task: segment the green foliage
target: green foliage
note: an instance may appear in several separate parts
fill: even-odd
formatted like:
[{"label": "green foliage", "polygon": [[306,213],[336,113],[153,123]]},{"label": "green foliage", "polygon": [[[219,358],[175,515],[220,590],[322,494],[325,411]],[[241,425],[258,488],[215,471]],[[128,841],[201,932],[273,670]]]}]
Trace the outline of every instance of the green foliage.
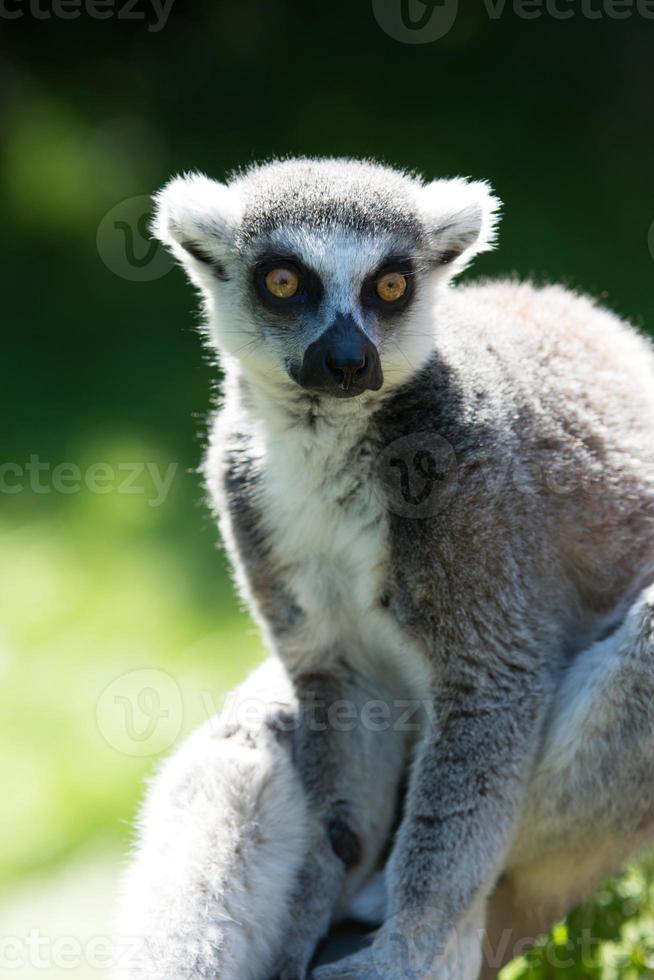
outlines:
[{"label": "green foliage", "polygon": [[[97,712],[103,693],[133,669],[147,669],[172,677],[183,700],[176,742],[220,707],[225,691],[236,683],[261,655],[258,638],[246,616],[238,610],[220,555],[210,552],[205,558],[215,566],[211,572],[188,555],[188,545],[168,527],[162,510],[151,510],[143,496],[114,493],[106,497],[80,493],[48,514],[31,515],[18,523],[0,521],[0,643],[3,691],[0,731],[3,777],[13,791],[6,794],[0,812],[0,889],[47,865],[54,869],[77,849],[95,840],[125,849],[130,819],[142,794],[144,777],[154,769],[160,752],[172,748],[172,741],[136,756]],[[182,490],[171,493],[170,509],[178,508]]]},{"label": "green foliage", "polygon": [[502,980],[557,980],[562,977],[571,980],[633,980],[654,975],[654,867],[651,861],[630,868],[614,879],[603,884],[592,899],[577,908],[522,958],[515,961],[502,972]]}]

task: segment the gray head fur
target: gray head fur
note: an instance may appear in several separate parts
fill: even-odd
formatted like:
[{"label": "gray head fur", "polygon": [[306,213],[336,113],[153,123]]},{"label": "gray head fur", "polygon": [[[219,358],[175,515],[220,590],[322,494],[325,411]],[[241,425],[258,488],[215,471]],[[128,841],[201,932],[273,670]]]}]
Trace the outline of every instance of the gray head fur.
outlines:
[{"label": "gray head fur", "polygon": [[[326,332],[337,316],[347,316],[378,348],[384,373],[384,391],[398,384],[425,361],[433,347],[433,306],[436,292],[477,253],[493,246],[499,204],[486,183],[457,179],[426,182],[419,177],[367,161],[301,158],[253,166],[221,184],[197,173],[175,178],[157,195],[156,235],[170,247],[204,295],[210,339],[241,374],[273,389],[281,399],[297,399],[300,395],[292,378],[310,345]],[[313,306],[299,305],[286,313],[265,308],[253,284],[259,262],[276,258],[296,260],[314,276],[319,296]],[[402,312],[387,316],[367,306],[361,297],[365,283],[389,262],[402,262],[411,278],[414,294]]]}]

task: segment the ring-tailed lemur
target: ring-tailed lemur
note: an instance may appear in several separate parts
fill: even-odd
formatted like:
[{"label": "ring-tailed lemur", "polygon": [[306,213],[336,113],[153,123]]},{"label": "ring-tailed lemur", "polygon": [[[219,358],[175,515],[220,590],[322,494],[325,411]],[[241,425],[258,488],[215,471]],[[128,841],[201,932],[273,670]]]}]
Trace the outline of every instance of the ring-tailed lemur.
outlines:
[{"label": "ring-tailed lemur", "polygon": [[224,185],[197,174],[172,180],[158,196],[157,235],[171,248],[203,295],[208,336],[219,352],[225,376],[224,403],[216,418],[205,470],[238,581],[275,655],[240,691],[241,701],[260,705],[258,721],[233,716],[209,723],[168,763],[147,800],[138,854],[126,883],[125,930],[143,940],[126,973],[142,980],[303,978],[329,924],[345,913],[387,855],[385,919],[371,947],[311,974],[318,978],[473,978],[494,974],[517,946],[563,913],[600,878],[654,838],[654,357],[647,341],[596,303],[563,289],[504,281],[450,288],[449,281],[475,254],[493,245],[498,203],[484,182],[421,179],[369,162],[297,159],[253,167]]}]

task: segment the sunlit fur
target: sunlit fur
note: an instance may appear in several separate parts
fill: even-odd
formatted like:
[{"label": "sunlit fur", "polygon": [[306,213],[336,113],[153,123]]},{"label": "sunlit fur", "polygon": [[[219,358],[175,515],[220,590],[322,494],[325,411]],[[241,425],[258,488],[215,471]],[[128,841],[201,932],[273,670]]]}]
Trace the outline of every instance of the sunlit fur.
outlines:
[{"label": "sunlit fur", "polygon": [[[274,656],[240,691],[237,700],[256,704],[255,715],[216,718],[173,757],[155,782],[144,810],[137,853],[126,883],[127,928],[139,952],[124,972],[131,980],[297,980],[306,976],[318,941],[352,907],[365,921],[384,920],[374,944],[351,959],[313,972],[315,978],[404,980],[399,952],[409,950],[414,979],[465,980],[494,976],[503,962],[654,837],[654,596],[654,357],[649,343],[608,311],[568,290],[506,281],[451,287],[452,276],[494,241],[498,203],[484,182],[426,181],[385,167],[348,160],[291,160],[249,169],[223,184],[195,175],[173,179],[157,198],[156,232],[180,260],[203,296],[206,335],[224,369],[223,403],[213,423],[205,476],[239,586]],[[343,401],[299,388],[288,369],[338,314],[349,314],[378,346],[384,374],[382,389]],[[283,318],[269,316],[252,291],[253,267],[260,253],[293,254],[321,278],[325,295],[319,309]],[[399,459],[436,439],[451,449],[454,479],[440,481],[435,511],[416,515],[397,503],[380,462],[389,446]],[[362,303],[361,284],[391,254],[412,261],[416,295],[401,315],[380,317]],[[389,708],[387,727],[308,724],[314,704],[351,706],[359,720],[372,703]],[[425,966],[425,935],[441,955]],[[408,703],[412,725],[399,723]]]}]

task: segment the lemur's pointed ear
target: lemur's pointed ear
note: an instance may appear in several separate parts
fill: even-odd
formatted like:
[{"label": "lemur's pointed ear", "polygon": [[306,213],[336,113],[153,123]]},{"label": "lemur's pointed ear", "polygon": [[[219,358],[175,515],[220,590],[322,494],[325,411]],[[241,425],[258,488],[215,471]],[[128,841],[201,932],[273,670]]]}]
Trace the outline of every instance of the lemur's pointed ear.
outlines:
[{"label": "lemur's pointed ear", "polygon": [[495,244],[501,202],[493,193],[489,184],[483,181],[469,181],[462,178],[436,180],[424,186],[420,192],[420,208],[427,230],[434,261],[439,265],[450,267],[452,272],[459,272],[478,253],[492,249]]},{"label": "lemur's pointed ear", "polygon": [[168,247],[184,265],[191,276],[203,278],[208,274],[220,278],[226,278],[225,261],[232,247],[241,215],[241,205],[237,192],[228,186],[200,174],[189,174],[171,179],[155,197],[155,215],[152,228],[153,234]]}]

